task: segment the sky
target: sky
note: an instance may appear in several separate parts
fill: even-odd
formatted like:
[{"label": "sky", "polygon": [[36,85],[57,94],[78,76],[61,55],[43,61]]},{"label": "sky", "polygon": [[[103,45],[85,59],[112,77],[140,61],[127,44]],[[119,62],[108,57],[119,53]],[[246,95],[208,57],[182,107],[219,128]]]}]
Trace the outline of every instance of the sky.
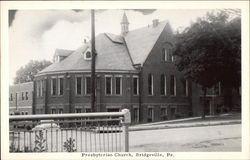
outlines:
[{"label": "sky", "polygon": [[[30,60],[52,60],[56,48],[74,50],[80,47],[83,43],[85,39],[89,40],[91,36],[90,10],[18,10],[12,11],[9,12],[9,64],[10,72],[9,76],[10,84],[13,84],[13,80],[16,74],[16,72],[21,66],[25,66]],[[106,32],[107,33],[120,34],[121,29],[120,24],[123,13],[125,12],[128,18],[129,23],[129,30],[131,30],[151,24],[153,19],[159,19],[159,21],[163,21],[168,20],[174,32],[189,26],[191,22],[195,22],[197,18],[205,15],[208,10],[197,10],[192,9],[186,10],[158,10],[154,9],[148,10],[140,10],[136,9],[132,10],[113,10],[97,10],[95,16],[95,27],[96,35]]]}]

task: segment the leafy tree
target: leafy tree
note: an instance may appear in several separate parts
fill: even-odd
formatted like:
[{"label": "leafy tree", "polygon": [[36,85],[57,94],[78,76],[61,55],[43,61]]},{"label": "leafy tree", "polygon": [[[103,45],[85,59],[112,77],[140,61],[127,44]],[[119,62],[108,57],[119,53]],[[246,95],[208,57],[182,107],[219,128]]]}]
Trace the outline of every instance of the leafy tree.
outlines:
[{"label": "leafy tree", "polygon": [[[206,97],[207,89],[213,87],[216,83],[221,82],[223,87],[228,95],[231,95],[230,90],[234,87],[239,87],[240,83],[241,75],[241,18],[239,17],[230,20],[228,11],[221,11],[216,13],[214,12],[207,13],[205,17],[197,19],[197,21],[187,28],[181,33],[176,35],[176,44],[174,53],[178,58],[176,63],[178,70],[183,72],[185,77],[188,78],[201,85],[204,94],[204,98]],[[201,109],[202,113],[202,118],[205,118],[205,100],[204,104]],[[225,99],[229,100],[226,105],[230,105],[230,96],[226,96]]]},{"label": "leafy tree", "polygon": [[42,60],[43,61],[32,60],[30,62],[23,67],[22,67],[16,72],[16,76],[14,80],[14,84],[22,83],[27,82],[33,81],[32,80],[34,75],[48,66],[52,64],[50,61]]}]

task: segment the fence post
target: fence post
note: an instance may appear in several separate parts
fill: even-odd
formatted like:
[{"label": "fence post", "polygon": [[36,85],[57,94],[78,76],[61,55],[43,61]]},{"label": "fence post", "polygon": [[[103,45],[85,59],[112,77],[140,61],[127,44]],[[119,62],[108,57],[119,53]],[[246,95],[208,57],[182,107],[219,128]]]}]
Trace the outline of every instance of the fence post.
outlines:
[{"label": "fence post", "polygon": [[127,109],[123,109],[122,111],[124,114],[124,118],[122,122],[123,126],[124,142],[124,146],[125,152],[129,152],[129,136],[128,127],[131,122],[131,118],[130,111]]}]

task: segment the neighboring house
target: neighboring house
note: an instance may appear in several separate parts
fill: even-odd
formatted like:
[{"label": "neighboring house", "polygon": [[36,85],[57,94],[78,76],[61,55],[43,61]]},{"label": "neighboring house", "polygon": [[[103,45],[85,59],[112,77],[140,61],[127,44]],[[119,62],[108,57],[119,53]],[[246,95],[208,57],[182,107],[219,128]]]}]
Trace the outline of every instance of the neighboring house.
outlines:
[{"label": "neighboring house", "polygon": [[11,115],[18,114],[23,115],[32,114],[32,110],[33,94],[33,82],[29,82],[25,83],[22,83],[10,86],[9,89],[9,114]]},{"label": "neighboring house", "polygon": [[[129,31],[129,23],[126,14],[124,13],[121,24],[121,35],[116,35],[108,33],[103,33],[96,36],[96,50],[97,54],[96,59],[96,107],[91,109],[91,86],[91,60],[92,56],[91,51],[91,44],[87,43],[74,51],[62,50],[57,50],[54,57],[54,63],[38,73],[35,77],[34,82],[34,106],[33,110],[35,114],[66,113],[118,111],[123,108],[127,108],[131,111],[132,123],[157,121],[199,115],[200,97],[200,92],[199,87],[188,80],[184,79],[181,73],[177,71],[174,63],[175,58],[172,53],[174,42],[174,36],[168,21],[159,22],[156,18],[152,24],[135,30]],[[56,53],[60,51],[60,54]]]}]

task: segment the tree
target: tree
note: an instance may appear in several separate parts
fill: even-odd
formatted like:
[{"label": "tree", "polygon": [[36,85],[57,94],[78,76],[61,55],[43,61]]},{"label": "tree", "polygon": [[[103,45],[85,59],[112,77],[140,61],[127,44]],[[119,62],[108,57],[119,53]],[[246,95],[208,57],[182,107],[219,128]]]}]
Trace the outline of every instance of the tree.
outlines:
[{"label": "tree", "polygon": [[[202,113],[202,118],[205,118],[205,100],[207,89],[213,87],[216,83],[221,82],[224,88],[228,89],[227,93],[230,94],[229,88],[239,87],[240,83],[241,75],[241,18],[239,17],[229,20],[229,13],[225,11],[220,11],[216,13],[214,12],[207,13],[205,17],[197,19],[197,21],[187,28],[181,33],[176,35],[176,42],[174,54],[178,57],[176,64],[178,70],[183,72],[185,77],[190,79],[201,86],[204,94],[204,105],[201,109]],[[225,105],[230,105],[230,101]],[[229,98],[230,96],[224,98],[226,99]]]},{"label": "tree", "polygon": [[14,80],[14,84],[22,83],[27,82],[33,81],[32,80],[34,75],[48,66],[52,64],[50,61],[42,60],[43,61],[32,60],[30,62],[23,67],[22,67],[16,72],[16,76]]}]

